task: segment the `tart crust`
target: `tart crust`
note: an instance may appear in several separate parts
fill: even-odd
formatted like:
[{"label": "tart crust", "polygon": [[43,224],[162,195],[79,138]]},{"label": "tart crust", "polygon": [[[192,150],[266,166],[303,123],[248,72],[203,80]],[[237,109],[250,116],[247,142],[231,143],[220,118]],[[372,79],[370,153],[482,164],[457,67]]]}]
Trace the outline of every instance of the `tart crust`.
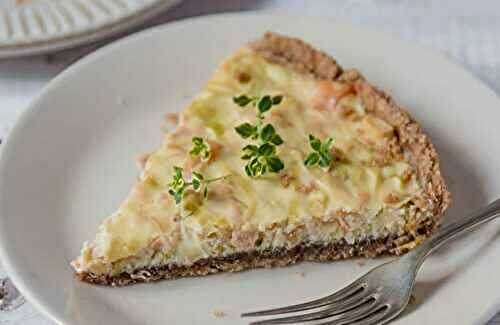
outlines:
[{"label": "tart crust", "polygon": [[356,91],[360,96],[366,111],[386,121],[395,128],[396,142],[391,150],[411,152],[412,162],[418,177],[427,195],[429,202],[424,203],[425,209],[431,209],[433,217],[422,221],[413,231],[384,238],[366,240],[352,244],[342,241],[333,242],[326,245],[302,244],[289,249],[257,250],[234,254],[228,256],[202,259],[189,266],[169,265],[139,269],[131,273],[123,273],[114,276],[106,275],[96,275],[84,272],[76,274],[77,278],[85,282],[102,285],[121,286],[136,283],[148,282],[190,276],[201,276],[221,272],[236,272],[254,268],[282,267],[304,261],[324,262],[353,257],[373,257],[384,254],[401,255],[416,246],[440,225],[443,214],[450,202],[450,194],[447,189],[440,171],[438,157],[434,147],[415,120],[403,109],[396,104],[388,95],[372,86],[355,70],[343,70],[333,58],[298,39],[286,37],[268,32],[263,38],[250,44],[251,48],[267,60],[308,75],[316,79],[329,80],[352,83]]},{"label": "tart crust", "polygon": [[182,277],[204,276],[221,272],[237,272],[255,268],[266,268],[283,267],[305,261],[318,262],[326,262],[355,257],[367,257],[372,258],[383,254],[400,255],[405,253],[416,246],[434,230],[437,225],[436,220],[428,219],[425,223],[420,225],[416,232],[381,239],[369,240],[354,244],[349,244],[344,241],[333,242],[326,245],[299,245],[289,249],[278,249],[262,251],[253,251],[234,254],[223,257],[209,258],[202,259],[189,266],[169,265],[158,267],[143,268],[136,270],[132,273],[122,273],[116,276],[102,275],[95,275],[88,273],[80,273],[76,275],[79,280],[93,284],[109,286],[123,286],[132,284],[153,282],[166,279],[174,279]]}]

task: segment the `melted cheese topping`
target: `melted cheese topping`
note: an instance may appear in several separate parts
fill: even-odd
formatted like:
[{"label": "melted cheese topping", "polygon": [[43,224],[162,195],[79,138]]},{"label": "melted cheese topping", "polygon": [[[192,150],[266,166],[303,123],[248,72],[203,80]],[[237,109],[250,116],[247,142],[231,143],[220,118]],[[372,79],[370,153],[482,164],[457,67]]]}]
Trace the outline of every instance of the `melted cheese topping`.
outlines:
[{"label": "melted cheese topping", "polygon": [[[410,223],[409,218],[421,218],[411,201],[424,195],[404,154],[390,149],[394,134],[393,127],[382,120],[365,112],[351,85],[326,81],[317,81],[266,61],[251,50],[244,48],[222,64],[206,87],[184,112],[177,128],[167,135],[161,147],[148,158],[139,182],[117,212],[101,225],[95,242],[85,245],[81,257],[73,263],[77,271],[114,274],[140,267],[170,263],[189,264],[204,257],[225,255],[241,251],[293,246],[302,242],[313,243],[344,239],[351,242],[368,237],[379,237],[394,231],[399,232]],[[242,108],[233,103],[232,97],[240,94],[257,95],[283,95],[283,102],[266,113],[265,122],[272,123],[285,142],[276,148],[286,167],[278,174],[267,174],[255,180],[244,174],[245,161],[240,158],[242,148],[251,141],[240,138],[233,128],[244,122],[255,123],[256,111],[253,107]],[[229,179],[210,184],[208,199],[203,199],[200,193],[186,192],[181,207],[177,207],[167,191],[173,176],[173,166],[184,167],[184,176],[189,179],[192,171],[202,172],[208,179],[230,174]],[[329,170],[304,165],[303,160],[311,151],[308,140],[309,133],[323,139],[331,136],[334,140],[333,156],[337,159]],[[210,144],[211,158],[204,162],[189,155],[193,136],[204,138]]]}]

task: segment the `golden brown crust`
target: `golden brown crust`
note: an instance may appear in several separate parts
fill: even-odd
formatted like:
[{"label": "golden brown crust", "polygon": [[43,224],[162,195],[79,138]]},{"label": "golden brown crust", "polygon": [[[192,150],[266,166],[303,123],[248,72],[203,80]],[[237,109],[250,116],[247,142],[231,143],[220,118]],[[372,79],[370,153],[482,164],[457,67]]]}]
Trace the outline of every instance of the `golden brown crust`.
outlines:
[{"label": "golden brown crust", "polygon": [[279,249],[263,251],[255,251],[236,254],[224,257],[208,258],[200,260],[189,266],[168,265],[155,268],[145,268],[137,270],[132,273],[124,273],[115,276],[95,275],[88,273],[75,274],[79,280],[94,284],[110,286],[122,286],[131,284],[153,282],[161,280],[192,276],[202,276],[222,272],[237,272],[257,268],[283,267],[304,261],[325,262],[355,257],[373,257],[385,254],[400,255],[408,251],[412,244],[418,244],[422,238],[427,237],[436,227],[435,220],[430,219],[422,223],[416,232],[411,234],[396,235],[393,237],[374,240],[367,240],[361,243],[349,244],[344,241],[334,242],[324,245],[300,245],[290,249]]},{"label": "golden brown crust", "polygon": [[251,45],[254,50],[258,52],[261,56],[270,61],[287,67],[301,73],[311,75],[316,78],[321,79],[333,80],[339,76],[342,72],[341,67],[337,64],[335,60],[328,55],[314,48],[301,40],[280,36],[276,34],[267,32],[262,39],[252,43]]},{"label": "golden brown crust", "polygon": [[438,223],[450,202],[450,194],[447,189],[439,167],[439,160],[435,148],[416,121],[403,109],[396,104],[388,95],[372,86],[355,70],[343,70],[333,58],[298,39],[283,36],[268,32],[262,39],[252,43],[251,47],[266,59],[272,62],[280,64],[301,73],[310,75],[317,79],[325,79],[334,81],[347,82],[354,84],[355,89],[361,98],[366,110],[389,123],[395,128],[399,147],[407,150],[411,155],[419,179],[431,203],[432,210]]}]

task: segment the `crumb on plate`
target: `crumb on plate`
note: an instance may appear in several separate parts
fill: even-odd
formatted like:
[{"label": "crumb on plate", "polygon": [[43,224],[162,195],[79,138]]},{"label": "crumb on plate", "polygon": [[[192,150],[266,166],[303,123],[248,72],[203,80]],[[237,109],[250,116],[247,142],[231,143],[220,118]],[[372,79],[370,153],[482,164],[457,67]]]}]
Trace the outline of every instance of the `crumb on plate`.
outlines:
[{"label": "crumb on plate", "polygon": [[410,297],[408,304],[411,305],[416,304],[417,300],[416,296],[413,294],[411,294]]},{"label": "crumb on plate", "polygon": [[215,309],[210,313],[214,316],[213,317],[217,318],[221,318],[225,316],[226,315],[225,312],[219,309]]}]

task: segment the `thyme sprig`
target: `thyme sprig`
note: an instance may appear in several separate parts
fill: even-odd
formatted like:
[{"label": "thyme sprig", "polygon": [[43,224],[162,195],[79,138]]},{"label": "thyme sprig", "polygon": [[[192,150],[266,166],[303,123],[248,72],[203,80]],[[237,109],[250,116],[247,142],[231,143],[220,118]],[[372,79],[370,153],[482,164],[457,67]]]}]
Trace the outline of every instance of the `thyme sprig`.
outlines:
[{"label": "thyme sprig", "polygon": [[241,158],[248,161],[245,167],[245,173],[250,177],[257,177],[269,172],[277,173],[284,168],[284,164],[280,157],[276,154],[276,147],[283,143],[283,139],[276,131],[273,125],[269,123],[263,126],[264,122],[264,114],[269,111],[272,107],[280,104],[283,98],[281,95],[273,96],[266,95],[262,97],[255,96],[251,97],[244,94],[233,98],[234,103],[241,107],[245,107],[250,104],[257,109],[257,120],[255,124],[247,122],[238,125],[234,130],[244,139],[259,140],[260,144],[249,144],[242,148],[243,154]]},{"label": "thyme sprig", "polygon": [[188,188],[192,187],[193,190],[197,192],[203,189],[203,195],[206,199],[208,195],[208,184],[225,179],[231,176],[227,175],[215,178],[207,179],[200,173],[196,172],[192,172],[192,177],[191,181],[184,180],[183,172],[183,168],[174,165],[174,173],[172,181],[168,184],[169,188],[168,193],[173,197],[177,205],[181,203],[184,193]]},{"label": "thyme sprig", "polygon": [[325,168],[329,168],[332,162],[333,162],[333,158],[331,152],[331,148],[333,141],[333,139],[329,137],[322,143],[320,139],[317,138],[311,134],[309,134],[309,143],[313,151],[305,158],[304,162],[305,166],[311,167],[317,164],[321,167]]}]

